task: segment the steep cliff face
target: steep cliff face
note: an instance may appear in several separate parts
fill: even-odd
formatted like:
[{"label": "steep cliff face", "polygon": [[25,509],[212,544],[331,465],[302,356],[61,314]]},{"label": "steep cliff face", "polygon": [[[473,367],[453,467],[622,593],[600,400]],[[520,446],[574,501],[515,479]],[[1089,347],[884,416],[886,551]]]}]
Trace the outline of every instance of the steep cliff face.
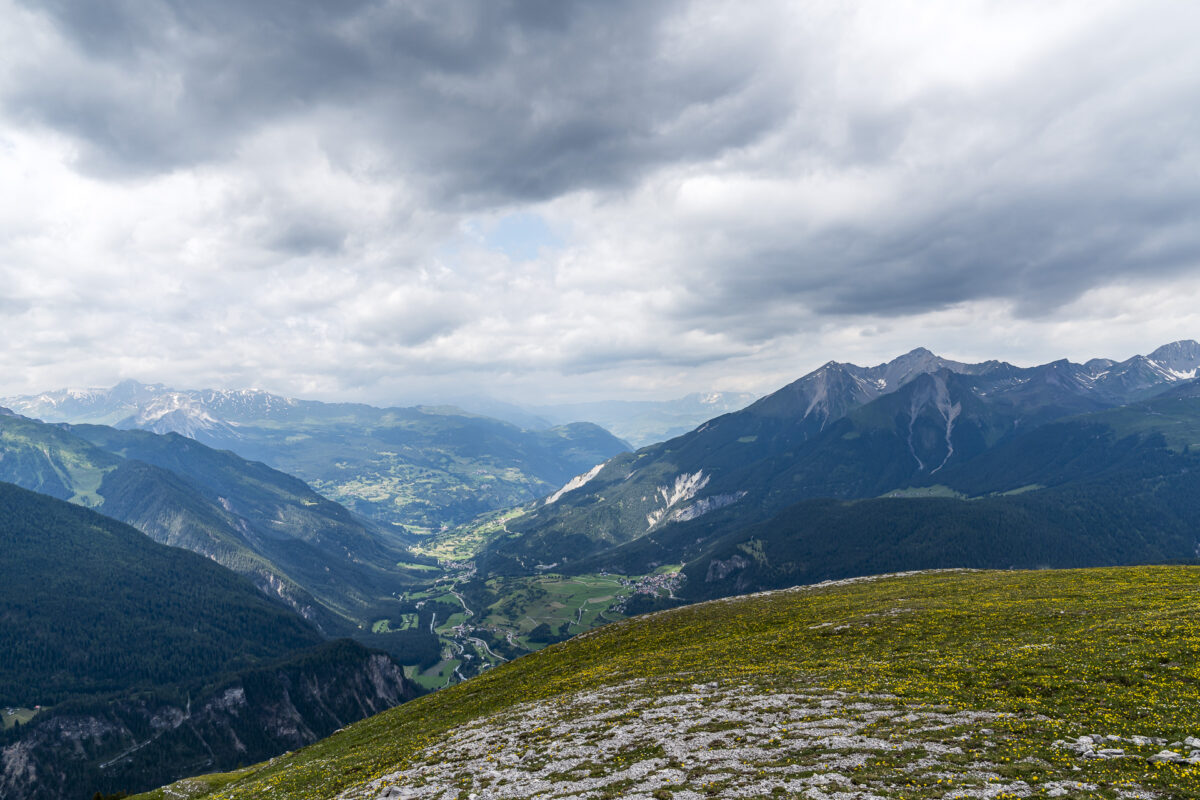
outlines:
[{"label": "steep cliff face", "polygon": [[308,744],[329,735],[344,726],[411,699],[417,692],[390,658],[345,640],[331,643],[285,663],[244,672],[215,685],[154,692],[131,693],[104,701],[66,703],[15,733],[10,732],[0,752],[0,796],[8,800],[61,800],[88,797],[95,792],[138,791],[188,776],[253,763]]}]

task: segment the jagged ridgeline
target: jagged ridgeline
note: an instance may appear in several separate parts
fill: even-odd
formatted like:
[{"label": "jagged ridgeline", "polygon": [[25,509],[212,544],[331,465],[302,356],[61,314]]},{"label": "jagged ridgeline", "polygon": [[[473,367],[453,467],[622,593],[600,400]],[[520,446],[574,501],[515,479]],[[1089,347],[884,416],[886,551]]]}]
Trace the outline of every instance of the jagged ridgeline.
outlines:
[{"label": "jagged ridgeline", "polygon": [[144,796],[143,800],[219,798],[223,800],[383,800],[456,797],[498,798],[839,797],[953,798],[957,797],[1200,798],[1200,618],[1195,594],[1200,568],[1144,567],[1077,571],[945,572],[865,579],[707,603],[619,622],[503,666],[472,680],[376,716],[297,753],[238,771],[190,779]]},{"label": "jagged ridgeline", "polygon": [[19,726],[7,725],[0,737],[0,796],[8,800],[50,800],[90,796],[95,791],[137,790],[201,770],[235,766],[311,742],[347,723],[392,706],[415,694],[398,665],[349,641],[326,643],[313,625],[262,595],[248,580],[197,554],[155,543],[132,527],[68,503],[0,482],[0,713],[16,717],[20,708],[40,712]]}]

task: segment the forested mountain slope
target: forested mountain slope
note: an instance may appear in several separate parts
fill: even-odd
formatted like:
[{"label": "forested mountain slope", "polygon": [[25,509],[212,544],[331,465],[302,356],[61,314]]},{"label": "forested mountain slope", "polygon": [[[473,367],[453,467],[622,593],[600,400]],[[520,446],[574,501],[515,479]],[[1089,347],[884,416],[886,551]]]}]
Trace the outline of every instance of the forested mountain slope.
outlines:
[{"label": "forested mountain slope", "polygon": [[411,698],[416,692],[392,659],[345,640],[329,643],[304,619],[264,597],[248,580],[195,553],[158,544],[131,527],[81,507],[0,482],[0,709],[39,711],[31,720],[0,733],[0,795],[7,800],[52,800],[89,796],[96,791],[136,790],[207,769],[227,768],[305,744],[342,726]]},{"label": "forested mountain slope", "polygon": [[265,593],[275,596],[332,633],[353,624],[369,604],[411,585],[418,575],[396,564],[407,556],[395,538],[314,492],[300,480],[226,451],[216,451],[180,435],[118,430],[101,426],[52,425],[14,415],[0,416],[0,479],[90,507],[133,525],[160,542],[191,549],[251,578]]},{"label": "forested mountain slope", "polygon": [[16,706],[49,705],[76,694],[94,694],[142,683],[149,685],[181,681],[274,658],[322,642],[320,634],[298,616],[269,601],[247,581],[210,560],[190,552],[157,544],[132,527],[79,507],[0,482],[0,549],[4,578],[0,583],[0,608],[4,609],[0,653],[0,704]]}]

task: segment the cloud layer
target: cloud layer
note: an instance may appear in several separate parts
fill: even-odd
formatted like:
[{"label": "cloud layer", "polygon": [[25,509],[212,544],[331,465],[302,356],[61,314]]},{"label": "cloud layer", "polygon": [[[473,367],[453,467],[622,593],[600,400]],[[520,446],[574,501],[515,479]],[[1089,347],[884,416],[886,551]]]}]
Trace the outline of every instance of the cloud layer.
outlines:
[{"label": "cloud layer", "polygon": [[671,395],[708,387],[765,391],[830,358],[874,362],[921,344],[960,358],[1126,357],[1171,339],[1200,336],[1200,88],[1200,8],[1181,3],[845,2],[302,2],[34,2],[0,3],[0,332],[8,344],[0,358],[4,394],[133,378],[196,386],[260,386],[291,394],[388,402],[481,391],[516,397]]}]

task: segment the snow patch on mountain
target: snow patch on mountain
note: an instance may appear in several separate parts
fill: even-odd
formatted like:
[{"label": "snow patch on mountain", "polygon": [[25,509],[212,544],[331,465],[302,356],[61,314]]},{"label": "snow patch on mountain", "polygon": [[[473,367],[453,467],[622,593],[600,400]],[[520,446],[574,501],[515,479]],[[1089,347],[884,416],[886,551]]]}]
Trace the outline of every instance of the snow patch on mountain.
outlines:
[{"label": "snow patch on mountain", "polygon": [[200,425],[210,426],[218,421],[200,405],[194,402],[192,398],[184,394],[174,392],[161,395],[142,407],[135,418],[139,425],[148,425],[176,412],[180,412]]},{"label": "snow patch on mountain", "polygon": [[543,505],[547,506],[553,504],[565,494],[580,488],[592,480],[605,466],[606,462],[597,465],[587,472],[573,478],[557,491],[548,497]]},{"label": "snow patch on mountain", "polygon": [[162,434],[174,432],[195,439],[199,434],[219,431],[228,435],[236,435],[233,430],[235,424],[216,417],[190,394],[178,392],[168,392],[154,398],[139,408],[135,414],[120,423],[118,427],[131,427]]}]

